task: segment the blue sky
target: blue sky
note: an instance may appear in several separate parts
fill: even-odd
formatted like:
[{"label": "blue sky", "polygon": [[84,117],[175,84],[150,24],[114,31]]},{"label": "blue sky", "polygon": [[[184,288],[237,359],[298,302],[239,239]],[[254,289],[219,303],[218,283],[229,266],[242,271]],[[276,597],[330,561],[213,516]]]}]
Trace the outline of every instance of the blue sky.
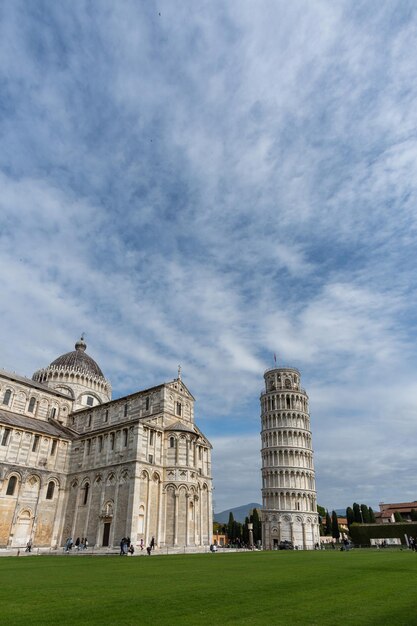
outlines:
[{"label": "blue sky", "polygon": [[196,421],[212,441],[216,510],[260,500],[259,399],[265,369],[277,361],[298,366],[310,399],[319,503],[337,509],[358,501],[370,504],[417,499],[416,229],[417,153],[417,8],[414,2],[325,2],[215,1],[25,2],[16,0],[0,6],[0,247],[2,367],[28,376],[69,349],[84,330],[89,350],[112,383],[115,397],[174,378],[181,362],[184,380],[197,399]]}]

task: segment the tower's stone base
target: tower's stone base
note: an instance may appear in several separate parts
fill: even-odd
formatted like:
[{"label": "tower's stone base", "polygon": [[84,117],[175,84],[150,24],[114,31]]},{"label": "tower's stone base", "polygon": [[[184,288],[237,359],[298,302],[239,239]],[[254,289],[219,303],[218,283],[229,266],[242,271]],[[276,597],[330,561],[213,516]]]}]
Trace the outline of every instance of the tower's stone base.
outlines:
[{"label": "tower's stone base", "polygon": [[298,549],[314,549],[320,541],[319,529],[318,514],[314,513],[286,512],[282,512],[274,510],[262,510],[263,545],[264,549],[278,549],[280,542],[285,541],[290,541]]}]

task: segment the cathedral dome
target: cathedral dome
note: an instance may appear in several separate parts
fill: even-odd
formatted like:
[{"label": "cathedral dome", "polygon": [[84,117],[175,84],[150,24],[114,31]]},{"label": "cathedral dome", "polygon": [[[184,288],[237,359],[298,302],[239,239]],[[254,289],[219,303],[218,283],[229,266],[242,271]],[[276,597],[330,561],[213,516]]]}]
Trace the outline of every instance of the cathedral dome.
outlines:
[{"label": "cathedral dome", "polygon": [[81,339],[75,343],[75,350],[64,354],[60,356],[51,363],[49,367],[60,367],[66,369],[73,369],[88,375],[98,377],[105,378],[99,366],[85,351],[87,346],[82,336]]},{"label": "cathedral dome", "polygon": [[87,346],[82,335],[75,345],[75,350],[61,355],[46,367],[35,372],[32,378],[37,382],[45,384],[70,397],[74,402],[73,409],[78,409],[87,406],[94,406],[111,400],[111,383],[105,379],[102,371],[96,362],[86,352]]}]

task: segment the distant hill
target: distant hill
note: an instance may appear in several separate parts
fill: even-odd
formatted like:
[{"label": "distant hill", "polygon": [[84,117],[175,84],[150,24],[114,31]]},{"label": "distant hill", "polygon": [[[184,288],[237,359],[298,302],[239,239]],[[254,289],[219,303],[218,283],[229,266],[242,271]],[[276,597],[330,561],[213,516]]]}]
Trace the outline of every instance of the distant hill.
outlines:
[{"label": "distant hill", "polygon": [[262,509],[262,505],[258,503],[250,503],[245,505],[225,510],[218,513],[214,513],[214,521],[223,524],[227,523],[229,519],[230,512],[232,512],[235,520],[241,523],[244,523],[246,517],[249,517],[251,510],[255,508]]},{"label": "distant hill", "polygon": [[338,517],[346,517],[346,508],[344,509],[336,509],[336,511],[335,511]]}]

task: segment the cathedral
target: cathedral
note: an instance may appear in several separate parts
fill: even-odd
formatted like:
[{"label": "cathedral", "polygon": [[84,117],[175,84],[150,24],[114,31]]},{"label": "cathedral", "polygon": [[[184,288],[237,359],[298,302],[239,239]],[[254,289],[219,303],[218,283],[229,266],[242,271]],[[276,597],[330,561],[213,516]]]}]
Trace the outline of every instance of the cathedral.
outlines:
[{"label": "cathedral", "polygon": [[57,358],[48,366],[35,372],[32,380],[0,369],[0,548],[27,546],[57,548],[64,545],[67,538],[87,538],[90,546],[101,548],[118,546],[122,537],[130,537],[133,546],[148,545],[153,537],[157,547],[202,547],[211,544],[212,521],[211,444],[194,423],[194,398],[182,380],[180,367],[175,380],[113,400],[111,386],[97,363],[87,354],[85,341],[82,336],[73,350]]}]

